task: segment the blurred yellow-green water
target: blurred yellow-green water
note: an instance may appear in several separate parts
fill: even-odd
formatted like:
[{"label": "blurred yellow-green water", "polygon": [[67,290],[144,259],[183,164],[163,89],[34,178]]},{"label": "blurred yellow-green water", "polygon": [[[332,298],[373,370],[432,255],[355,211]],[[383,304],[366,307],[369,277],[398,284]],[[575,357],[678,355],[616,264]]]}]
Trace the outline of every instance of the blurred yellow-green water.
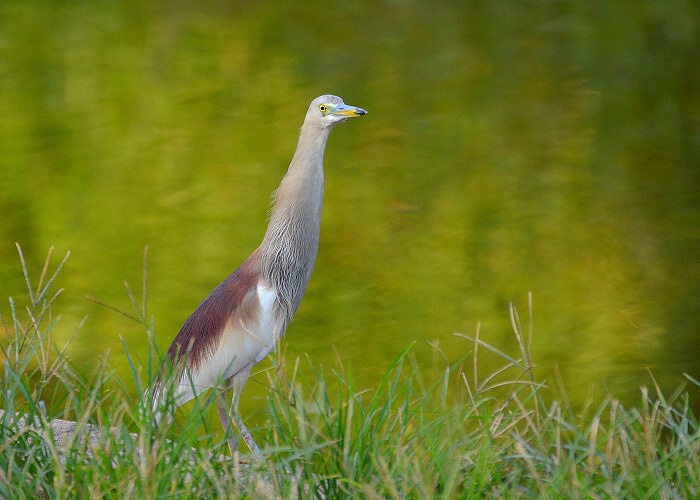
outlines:
[{"label": "blurred yellow-green water", "polygon": [[[87,319],[69,354],[87,372],[106,354],[121,376],[130,377],[120,338],[141,361],[146,357],[147,340],[140,326],[85,299],[86,294],[128,311],[124,279],[140,290],[143,247],[150,248],[149,301],[159,345],[165,349],[195,306],[258,245],[264,232],[270,197],[289,163],[307,104],[317,95],[333,92],[370,113],[333,131],[326,155],[326,192],[319,257],[307,294],[283,344],[289,359],[307,353],[315,364],[330,368],[337,357],[353,371],[357,388],[375,386],[396,355],[414,341],[417,355],[429,365],[436,342],[452,362],[471,351],[471,344],[452,333],[475,334],[509,352],[516,352],[507,307],[513,301],[526,323],[528,292],[533,292],[536,378],[550,379],[559,372],[575,405],[605,387],[624,400],[636,400],[639,385],[650,385],[649,368],[666,391],[681,385],[684,372],[700,378],[700,139],[698,6],[693,1],[391,2],[152,2],[7,0],[0,4],[0,291],[2,316],[10,314],[6,298],[26,295],[14,242],[20,243],[37,277],[49,246],[73,253],[57,284],[66,290],[58,304],[64,341],[86,314]],[[261,408],[265,381],[261,376],[246,389],[244,408]]]}]

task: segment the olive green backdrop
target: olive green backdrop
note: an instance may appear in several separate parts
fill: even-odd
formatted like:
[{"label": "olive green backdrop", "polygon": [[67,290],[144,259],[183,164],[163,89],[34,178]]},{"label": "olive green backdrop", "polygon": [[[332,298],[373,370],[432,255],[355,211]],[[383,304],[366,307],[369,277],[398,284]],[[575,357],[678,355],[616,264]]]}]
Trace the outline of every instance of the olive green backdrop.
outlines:
[{"label": "olive green backdrop", "polygon": [[[358,387],[373,387],[400,350],[415,342],[416,355],[429,364],[436,343],[452,362],[471,351],[470,344],[452,333],[474,334],[515,354],[507,307],[514,301],[526,323],[528,292],[533,292],[536,376],[551,379],[558,371],[576,405],[605,386],[627,401],[636,398],[639,384],[651,384],[648,367],[667,391],[682,383],[684,371],[700,378],[700,174],[698,5],[693,1],[393,2],[146,2],[88,1],[56,2],[25,0],[0,3],[0,296],[22,298],[24,285],[14,244],[19,241],[36,276],[49,246],[73,253],[57,285],[67,289],[59,302],[63,341],[86,314],[88,318],[69,352],[76,365],[88,372],[105,353],[121,376],[130,376],[119,338],[143,361],[148,345],[140,326],[85,299],[86,294],[127,310],[130,306],[122,284],[125,279],[139,290],[143,247],[150,250],[150,308],[159,345],[165,349],[193,308],[256,247],[263,235],[270,198],[290,160],[307,104],[317,95],[333,92],[370,113],[340,127],[331,135],[326,156],[326,194],[319,256],[308,292],[283,344],[289,359],[307,352],[313,362],[329,368],[337,355],[353,371]],[[259,377],[245,405],[259,406],[265,377]]]}]

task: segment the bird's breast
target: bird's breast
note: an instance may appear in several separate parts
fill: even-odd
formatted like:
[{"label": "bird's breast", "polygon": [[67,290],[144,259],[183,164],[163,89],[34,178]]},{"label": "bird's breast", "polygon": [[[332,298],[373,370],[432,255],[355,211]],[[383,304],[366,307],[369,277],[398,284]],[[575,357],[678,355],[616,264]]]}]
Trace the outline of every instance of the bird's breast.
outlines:
[{"label": "bird's breast", "polygon": [[284,333],[285,327],[285,317],[281,312],[277,306],[278,302],[277,293],[273,288],[259,283],[256,290],[259,304],[259,316],[258,323],[260,334],[260,342],[261,350],[255,357],[255,363],[260,362],[264,357],[268,355],[278,342]]}]

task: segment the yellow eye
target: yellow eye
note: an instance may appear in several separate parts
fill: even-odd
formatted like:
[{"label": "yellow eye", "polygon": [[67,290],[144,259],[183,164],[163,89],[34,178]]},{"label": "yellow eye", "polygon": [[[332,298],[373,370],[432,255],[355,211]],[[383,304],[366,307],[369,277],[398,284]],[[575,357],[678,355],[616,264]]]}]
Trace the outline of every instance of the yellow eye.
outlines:
[{"label": "yellow eye", "polygon": [[319,106],[319,110],[323,113],[326,113],[328,110],[328,106],[324,104],[322,104]]}]

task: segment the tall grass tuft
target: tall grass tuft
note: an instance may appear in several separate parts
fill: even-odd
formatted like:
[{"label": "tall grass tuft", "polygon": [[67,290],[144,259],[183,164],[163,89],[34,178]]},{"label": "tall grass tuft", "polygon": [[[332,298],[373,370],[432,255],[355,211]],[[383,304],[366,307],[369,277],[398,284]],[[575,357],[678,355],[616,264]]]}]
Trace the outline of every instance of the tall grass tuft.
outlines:
[{"label": "tall grass tuft", "polygon": [[[162,497],[171,496],[272,497],[463,498],[487,496],[532,497],[696,498],[700,496],[700,435],[697,418],[690,410],[689,393],[700,388],[699,382],[687,376],[687,386],[666,397],[651,377],[651,388],[641,388],[639,404],[627,408],[611,395],[582,412],[573,410],[562,389],[552,389],[536,378],[531,357],[532,325],[523,328],[515,308],[511,308],[511,320],[520,351],[515,355],[503,352],[484,341],[478,328],[474,336],[458,334],[464,341],[465,355],[458,363],[436,362],[431,371],[420,365],[409,346],[395,359],[376,388],[361,386],[339,360],[331,370],[321,370],[308,358],[287,364],[283,355],[268,373],[267,421],[253,431],[266,456],[265,463],[255,467],[239,455],[229,456],[220,429],[208,427],[214,394],[204,395],[178,414],[177,423],[155,427],[149,406],[139,396],[153,381],[159,362],[147,300],[147,253],[144,257],[143,297],[139,298],[126,286],[136,313],[123,313],[142,324],[151,346],[144,364],[123,347],[132,370],[132,380],[120,380],[105,359],[85,375],[66,356],[67,344],[59,348],[53,340],[62,325],[57,314],[61,290],[53,291],[67,256],[52,268],[51,251],[35,283],[18,246],[22,271],[27,282],[27,297],[21,301],[9,300],[9,314],[3,314],[2,362],[3,366],[0,425],[0,497]],[[485,376],[478,368],[485,355],[500,357],[504,366]]]}]

